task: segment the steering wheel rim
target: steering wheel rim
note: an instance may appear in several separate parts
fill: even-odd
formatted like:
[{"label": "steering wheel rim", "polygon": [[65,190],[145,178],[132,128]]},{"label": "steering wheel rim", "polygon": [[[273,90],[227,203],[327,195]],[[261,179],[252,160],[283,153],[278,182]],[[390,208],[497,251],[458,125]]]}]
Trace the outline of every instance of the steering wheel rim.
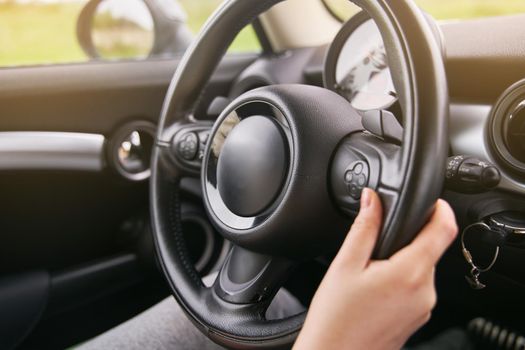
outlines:
[{"label": "steering wheel rim", "polygon": [[[171,154],[173,137],[188,124],[197,125],[192,119],[192,112],[204,87],[229,45],[240,30],[259,15],[282,0],[231,0],[224,3],[210,19],[197,39],[185,54],[172,80],[163,108],[152,161],[151,196],[151,212],[155,243],[160,264],[176,299],[198,328],[219,344],[230,347],[256,347],[271,348],[289,345],[294,340],[304,321],[304,313],[280,320],[264,320],[264,313],[275,291],[260,300],[239,301],[217,292],[221,274],[212,288],[206,288],[191,264],[183,242],[180,215],[178,184],[182,175],[199,172],[192,164],[185,164]],[[377,258],[386,258],[411,241],[425,221],[441,191],[447,153],[448,105],[447,85],[440,49],[426,19],[411,0],[356,0],[355,2],[375,20],[382,34],[395,84],[405,116],[403,146],[399,156],[397,173],[402,174],[400,194],[394,200],[387,198],[388,193],[380,191],[386,210],[385,224],[374,255]],[[289,260],[279,257],[266,258],[258,251],[249,258],[262,259],[266,275],[284,279],[293,267]],[[277,95],[284,92],[278,89],[261,93],[273,103],[272,94]],[[259,91],[242,97],[247,101],[251,98],[260,98]],[[336,104],[340,103],[333,97],[326,95]],[[343,137],[333,134],[334,140]],[[230,107],[239,107],[234,102]],[[233,260],[228,258],[226,265]],[[244,249],[239,248],[241,256]]]}]

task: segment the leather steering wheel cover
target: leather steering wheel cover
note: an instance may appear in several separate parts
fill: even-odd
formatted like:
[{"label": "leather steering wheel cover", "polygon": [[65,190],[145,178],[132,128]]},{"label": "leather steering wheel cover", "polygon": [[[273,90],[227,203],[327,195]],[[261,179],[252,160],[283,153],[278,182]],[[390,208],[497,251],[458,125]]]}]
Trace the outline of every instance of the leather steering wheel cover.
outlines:
[{"label": "leather steering wheel cover", "polygon": [[355,0],[372,17],[378,26],[382,35],[389,60],[389,65],[404,115],[404,131],[399,174],[402,179],[401,192],[398,199],[392,203],[382,203],[387,207],[391,205],[390,215],[385,218],[382,232],[373,256],[378,259],[388,258],[394,253],[410,243],[429,217],[435,202],[441,194],[445,172],[445,166],[448,153],[448,87],[442,55],[441,43],[437,39],[426,15],[411,1],[401,0],[385,1]]},{"label": "leather steering wheel cover", "polygon": [[[162,171],[160,147],[170,142],[169,126],[188,118],[199,98],[201,92],[236,34],[257,16],[281,0],[230,0],[223,4],[207,23],[198,38],[188,50],[174,76],[163,107],[157,138],[157,146],[153,151],[150,199],[155,244],[160,264],[176,299],[198,328],[215,341],[229,347],[253,347],[272,348],[290,345],[300,329],[304,318],[304,314],[277,321],[243,322],[242,318],[225,314],[210,302],[211,295],[202,283],[190,262],[182,240],[178,187],[178,181]],[[446,140],[448,103],[446,78],[439,48],[424,17],[410,0],[357,0],[358,4],[376,21],[383,35],[387,51],[395,57],[390,62],[397,90],[408,95],[399,94],[406,118],[404,127],[411,132],[405,132],[401,165],[405,191],[394,204],[391,216],[386,218],[382,240],[376,253],[376,257],[385,257],[409,242],[425,221],[434,202],[440,194],[447,150]],[[246,306],[246,312],[258,312]],[[397,232],[407,232],[400,239]],[[404,213],[414,214],[407,217]]]}]

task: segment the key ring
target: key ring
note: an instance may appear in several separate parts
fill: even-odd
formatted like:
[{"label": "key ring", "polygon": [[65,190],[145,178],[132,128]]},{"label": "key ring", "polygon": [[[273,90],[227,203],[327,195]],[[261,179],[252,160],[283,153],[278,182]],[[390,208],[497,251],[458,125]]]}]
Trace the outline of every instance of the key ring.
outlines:
[{"label": "key ring", "polygon": [[465,228],[462,232],[461,236],[461,240],[462,252],[464,257],[467,262],[471,267],[470,276],[465,276],[466,280],[472,288],[477,290],[482,289],[486,287],[486,285],[480,282],[479,278],[480,274],[489,271],[493,267],[496,262],[499,255],[500,247],[496,246],[495,254],[492,260],[488,266],[484,268],[479,267],[474,263],[472,255],[468,249],[466,248],[464,238],[466,233],[472,228],[479,226],[484,228],[490,231],[491,229],[486,223],[482,222],[478,222],[470,225]]}]

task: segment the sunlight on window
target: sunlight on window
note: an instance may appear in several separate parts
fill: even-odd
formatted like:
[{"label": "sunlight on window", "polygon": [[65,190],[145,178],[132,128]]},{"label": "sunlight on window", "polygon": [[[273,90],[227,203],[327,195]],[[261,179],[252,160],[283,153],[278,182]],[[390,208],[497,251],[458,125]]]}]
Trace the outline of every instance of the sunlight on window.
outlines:
[{"label": "sunlight on window", "polygon": [[[0,67],[11,66],[80,62],[89,60],[77,40],[77,21],[81,11],[88,1],[84,0],[0,0]],[[104,1],[100,4],[102,14],[94,20],[93,42],[97,47],[103,57],[112,58],[143,58],[147,56],[154,42],[153,31],[146,28],[144,23],[133,23],[122,16],[123,11],[129,14],[135,10],[129,6],[128,1],[123,1],[125,8],[117,9],[104,8]],[[185,24],[195,36],[207,19],[223,0],[157,0],[166,6],[167,11],[171,8],[176,13],[181,13],[181,8],[185,13]],[[230,50],[235,52],[260,51],[260,45],[253,29],[250,25],[238,35]],[[170,12],[164,12],[169,16]]]}]

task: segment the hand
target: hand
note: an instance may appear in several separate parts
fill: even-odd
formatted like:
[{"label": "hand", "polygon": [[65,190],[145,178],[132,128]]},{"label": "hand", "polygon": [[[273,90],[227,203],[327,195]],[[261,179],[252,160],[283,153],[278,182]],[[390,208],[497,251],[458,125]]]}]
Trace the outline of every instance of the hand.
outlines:
[{"label": "hand", "polygon": [[439,199],[430,220],[410,245],[402,249],[388,260],[372,261],[371,257],[382,223],[382,207],[378,195],[370,189],[364,189],[361,200],[361,210],[335,259],[328,270],[313,299],[303,328],[294,346],[294,350],[317,349],[353,349],[380,350],[401,348],[412,334],[429,320],[433,308],[436,302],[436,292],[434,286],[434,268],[439,259],[455,238],[457,234],[457,227],[453,211],[445,201]]}]

